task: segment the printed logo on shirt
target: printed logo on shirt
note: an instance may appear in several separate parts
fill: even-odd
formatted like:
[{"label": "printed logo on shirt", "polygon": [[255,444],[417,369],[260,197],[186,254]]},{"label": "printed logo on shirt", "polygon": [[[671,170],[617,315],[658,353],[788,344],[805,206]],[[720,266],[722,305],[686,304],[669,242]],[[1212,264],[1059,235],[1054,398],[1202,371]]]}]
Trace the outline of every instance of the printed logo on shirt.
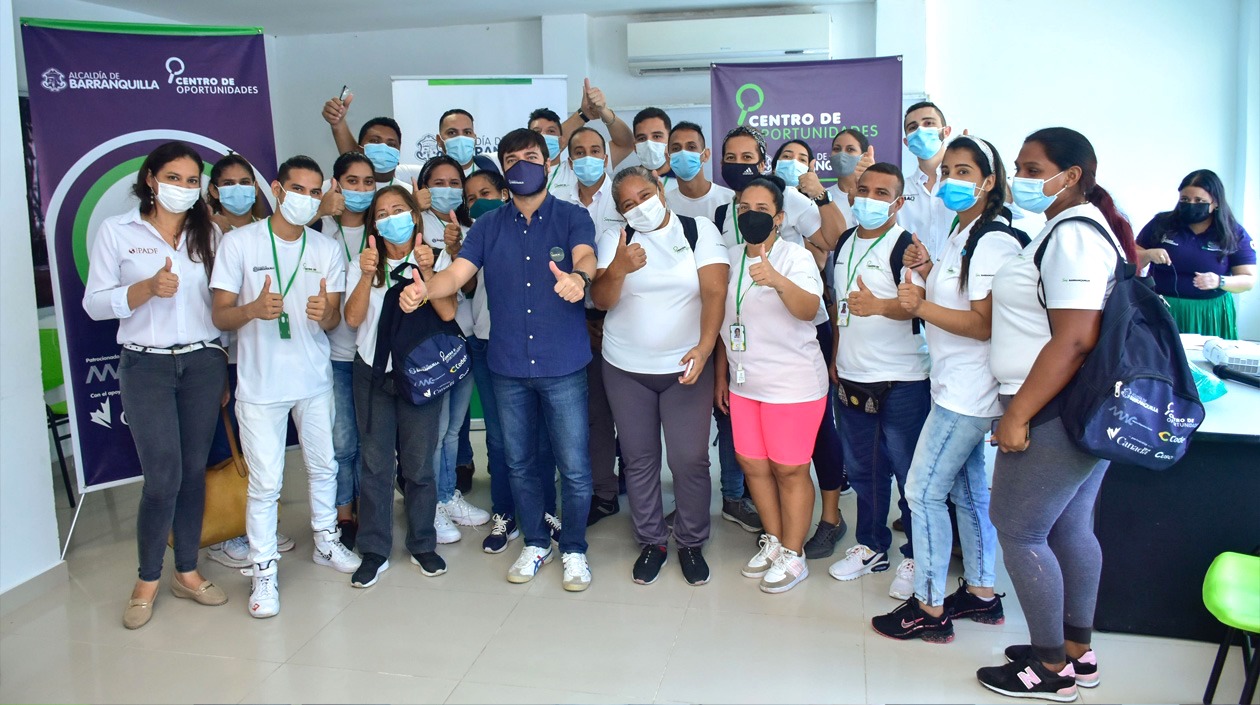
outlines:
[{"label": "printed logo on shirt", "polygon": [[1061,281],[1064,283],[1089,283],[1092,281],[1087,278],[1063,278]]},{"label": "printed logo on shirt", "polygon": [[1221,252],[1223,251],[1217,243],[1213,242],[1210,242],[1203,245],[1202,248],[1204,251],[1213,252]]},{"label": "printed logo on shirt", "polygon": [[274,266],[260,265],[252,267],[252,271],[256,273],[266,271],[274,271]]},{"label": "printed logo on shirt", "polygon": [[314,273],[320,273],[320,270],[318,268],[304,263],[303,266],[303,271]]},{"label": "printed logo on shirt", "polygon": [[135,247],[128,250],[128,254],[157,254],[159,249],[155,248]]},{"label": "printed logo on shirt", "polygon": [[877,270],[877,271],[882,269],[880,263],[877,261],[869,261],[864,265],[868,269]]}]

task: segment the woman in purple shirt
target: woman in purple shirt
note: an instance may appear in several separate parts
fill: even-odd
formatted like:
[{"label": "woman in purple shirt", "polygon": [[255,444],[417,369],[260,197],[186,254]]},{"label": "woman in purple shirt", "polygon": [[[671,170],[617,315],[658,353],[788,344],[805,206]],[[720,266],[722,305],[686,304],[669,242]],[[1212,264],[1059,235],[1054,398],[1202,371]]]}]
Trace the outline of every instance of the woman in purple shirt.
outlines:
[{"label": "woman in purple shirt", "polygon": [[1226,201],[1222,182],[1214,172],[1203,169],[1192,172],[1183,179],[1179,187],[1179,200],[1174,210],[1158,214],[1142,229],[1137,239],[1140,268],[1150,264],[1156,291],[1166,299],[1181,332],[1237,339],[1235,299],[1227,294],[1249,291],[1256,283],[1256,254],[1250,237],[1234,217]]}]

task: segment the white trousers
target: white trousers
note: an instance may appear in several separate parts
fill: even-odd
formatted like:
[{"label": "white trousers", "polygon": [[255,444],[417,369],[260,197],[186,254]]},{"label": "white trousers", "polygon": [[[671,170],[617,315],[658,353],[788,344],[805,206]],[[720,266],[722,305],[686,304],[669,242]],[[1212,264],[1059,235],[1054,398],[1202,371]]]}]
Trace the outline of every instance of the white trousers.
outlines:
[{"label": "white trousers", "polygon": [[335,416],[333,391],[294,402],[255,404],[236,401],[236,413],[240,428],[242,450],[249,469],[246,529],[250,547],[250,561],[257,565],[280,557],[277,547],[278,502],[282,488],[286,445],[287,419],[291,412],[296,427],[308,475],[311,525],[313,531],[336,531],[336,514],[335,505],[338,467],[333,450],[332,431]]}]

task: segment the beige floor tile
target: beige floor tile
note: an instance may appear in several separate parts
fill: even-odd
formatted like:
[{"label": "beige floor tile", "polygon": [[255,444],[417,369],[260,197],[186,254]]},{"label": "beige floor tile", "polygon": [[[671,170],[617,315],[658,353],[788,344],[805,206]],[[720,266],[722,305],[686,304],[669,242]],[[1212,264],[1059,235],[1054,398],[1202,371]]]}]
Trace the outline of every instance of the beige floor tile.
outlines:
[{"label": "beige floor tile", "polygon": [[562,569],[559,558],[536,579],[529,584],[528,594],[533,597],[547,597],[551,598],[677,608],[686,608],[695,593],[708,589],[708,585],[692,587],[683,579],[678,563],[676,550],[671,544],[669,559],[655,582],[650,585],[640,585],[633,582],[631,575],[632,568],[639,555],[640,549],[628,535],[620,538],[593,538],[589,540],[588,556],[593,578],[591,587],[582,593],[568,593],[563,590],[561,577]]},{"label": "beige floor tile", "polygon": [[122,626],[122,615],[126,605],[125,600],[129,595],[129,589],[113,600],[95,601],[91,595],[72,583],[66,583],[0,618],[0,632],[22,635],[37,635],[43,638],[50,637],[116,647],[122,647],[134,642],[138,635],[137,631],[129,630]]},{"label": "beige floor tile", "polygon": [[868,702],[990,703],[1008,700],[983,688],[974,678],[977,668],[1004,663],[1002,652],[1011,642],[1009,635],[1002,631],[974,632],[956,632],[956,639],[950,644],[931,644],[921,640],[899,641],[883,637],[868,627],[864,638],[865,660],[865,677]]},{"label": "beige floor tile", "polygon": [[348,670],[291,664],[284,664],[244,697],[243,703],[349,703],[372,702],[403,703],[442,703],[457,684],[456,680]]},{"label": "beige floor tile", "polygon": [[[1082,691],[1086,702],[1201,702],[1217,649],[1217,644],[1180,640],[1096,633],[1092,644],[1099,661],[1100,685],[1096,688]],[[1242,690],[1243,678],[1240,648],[1234,646],[1225,665],[1215,698],[1218,703],[1236,702]]]},{"label": "beige floor tile", "polygon": [[[466,681],[460,683],[445,701],[448,705],[459,704],[504,703],[535,704],[542,705],[546,704],[627,703],[650,703],[651,699],[640,699],[625,695],[615,695],[554,689],[470,682]],[[562,681],[556,685],[565,685]]]}]

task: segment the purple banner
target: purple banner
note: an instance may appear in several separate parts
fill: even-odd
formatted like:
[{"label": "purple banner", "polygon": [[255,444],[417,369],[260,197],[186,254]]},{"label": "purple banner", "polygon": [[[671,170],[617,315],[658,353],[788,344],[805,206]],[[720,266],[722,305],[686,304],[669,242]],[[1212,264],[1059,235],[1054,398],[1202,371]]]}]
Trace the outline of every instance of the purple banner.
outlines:
[{"label": "purple banner", "polygon": [[276,165],[263,36],[258,28],[190,27],[155,25],[104,25],[23,18],[22,30],[39,186],[58,308],[65,376],[80,492],[116,485],[140,477],[140,467],[119,394],[117,321],[93,322],[81,307],[91,244],[101,221],[138,205],[130,190],[144,157],[156,146],[176,139],[200,151],[207,169],[229,150],[245,156],[260,174],[273,175]]},{"label": "purple banner", "polygon": [[[741,124],[756,129],[765,135],[769,161],[781,144],[794,139],[805,140],[817,161],[817,172],[824,183],[834,183],[835,177],[831,162],[831,142],[841,130],[852,127],[862,131],[874,148],[876,160],[901,164],[902,63],[900,56],[867,59],[749,64],[715,64],[711,70],[712,142],[718,145],[727,131]],[[715,169],[715,177],[720,180],[720,170]]]}]

